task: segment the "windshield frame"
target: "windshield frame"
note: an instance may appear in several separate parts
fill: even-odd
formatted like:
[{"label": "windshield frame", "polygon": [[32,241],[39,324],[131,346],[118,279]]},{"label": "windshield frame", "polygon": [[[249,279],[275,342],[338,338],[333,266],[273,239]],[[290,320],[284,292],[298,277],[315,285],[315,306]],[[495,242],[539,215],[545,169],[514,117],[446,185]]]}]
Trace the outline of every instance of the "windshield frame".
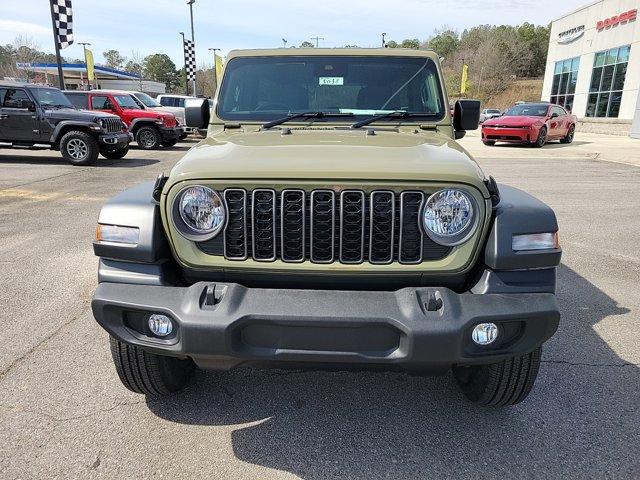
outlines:
[{"label": "windshield frame", "polygon": [[[216,95],[212,114],[211,123],[218,121],[222,123],[229,122],[247,124],[263,124],[287,115],[302,112],[275,112],[271,119],[258,116],[251,118],[241,119],[225,117],[221,110],[221,99],[228,81],[228,74],[233,63],[241,59],[259,59],[270,58],[287,60],[294,59],[312,59],[326,57],[364,59],[379,58],[407,59],[421,59],[427,67],[428,62],[432,62],[435,73],[437,94],[441,103],[441,111],[437,113],[407,111],[407,117],[399,117],[379,120],[381,124],[422,124],[427,123],[436,124],[446,120],[450,113],[448,107],[448,98],[444,87],[444,80],[439,62],[435,61],[431,55],[395,55],[388,53],[381,55],[372,55],[353,53],[346,55],[336,55],[326,51],[318,54],[307,54],[285,53],[274,55],[241,55],[230,58],[225,66],[225,71]],[[338,124],[351,124],[355,121],[364,120],[383,113],[395,112],[397,109],[376,111],[368,110],[363,113],[356,113],[345,122],[344,117],[330,115],[331,113],[344,112],[352,112],[352,109],[332,110],[327,109],[326,116],[319,118],[302,118],[293,120],[289,123],[307,124],[316,122]]]},{"label": "windshield frame", "polygon": [[[74,109],[75,111],[76,108],[62,91],[56,88],[48,87],[39,87],[31,88],[31,93],[38,103],[42,108],[53,107],[62,105],[65,108]],[[43,91],[50,91],[57,92],[63,98],[66,103],[64,105],[57,103],[54,104],[50,103],[45,103],[41,97],[39,93]]]}]

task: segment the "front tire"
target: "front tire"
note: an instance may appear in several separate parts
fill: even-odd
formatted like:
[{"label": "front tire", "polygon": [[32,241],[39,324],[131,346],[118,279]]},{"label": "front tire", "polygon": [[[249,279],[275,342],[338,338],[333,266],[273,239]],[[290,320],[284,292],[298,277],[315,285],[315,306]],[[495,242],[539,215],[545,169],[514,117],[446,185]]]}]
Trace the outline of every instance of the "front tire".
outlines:
[{"label": "front tire", "polygon": [[182,360],[177,358],[152,354],[138,347],[121,342],[110,336],[110,348],[116,370],[121,381],[125,387],[133,392],[147,395],[158,396],[168,395],[184,388],[188,383],[195,369],[195,365],[191,359]]},{"label": "front tire", "polygon": [[121,159],[126,156],[129,150],[128,146],[127,148],[120,149],[114,150],[103,150],[100,152],[102,156],[108,159],[114,160]]},{"label": "front tire", "polygon": [[148,125],[146,126],[142,126],[136,131],[135,135],[136,141],[139,147],[146,150],[153,150],[159,148],[162,142],[162,138],[160,133],[157,128],[153,126]]},{"label": "front tire", "polygon": [[560,140],[560,142],[564,144],[568,144],[572,143],[574,138],[575,132],[575,125],[571,125],[565,137]]},{"label": "front tire", "polygon": [[539,148],[543,147],[546,143],[547,139],[547,131],[546,127],[542,127],[539,132],[538,137],[535,143],[534,144],[535,147]]},{"label": "front tire", "polygon": [[472,401],[482,405],[493,406],[506,406],[521,403],[529,394],[536,379],[541,361],[541,347],[532,352],[524,355],[513,357],[496,364],[472,366],[457,366],[452,370],[458,384],[467,398]]},{"label": "front tire", "polygon": [[74,165],[82,166],[94,164],[98,158],[99,152],[99,146],[97,140],[91,135],[83,131],[70,131],[63,135],[60,141],[60,151],[63,157],[69,162]]}]

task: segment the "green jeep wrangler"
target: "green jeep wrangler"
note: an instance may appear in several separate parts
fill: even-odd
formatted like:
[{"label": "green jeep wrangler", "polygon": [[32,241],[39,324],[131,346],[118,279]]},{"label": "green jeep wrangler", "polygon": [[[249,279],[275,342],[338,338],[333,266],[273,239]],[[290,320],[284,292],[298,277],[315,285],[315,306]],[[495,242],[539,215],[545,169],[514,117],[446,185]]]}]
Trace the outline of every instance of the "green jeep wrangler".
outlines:
[{"label": "green jeep wrangler", "polygon": [[454,141],[478,126],[480,106],[476,100],[458,100],[452,117],[437,54],[427,51],[375,49],[280,49],[231,52],[212,109],[205,99],[187,100],[186,121],[193,128],[208,128],[208,136],[177,163],[170,174],[120,193],[101,209],[94,250],[99,259],[99,285],[91,303],[96,320],[109,334],[114,363],[125,387],[147,395],[169,394],[185,386],[195,368],[222,370],[242,366],[348,369],[397,369],[416,374],[440,374],[451,371],[468,399],[487,405],[508,405],[520,402],[530,393],[540,365],[541,345],[554,334],[560,319],[555,294],[556,269],[561,258],[555,213],[547,206],[524,192],[487,178],[470,155]]}]

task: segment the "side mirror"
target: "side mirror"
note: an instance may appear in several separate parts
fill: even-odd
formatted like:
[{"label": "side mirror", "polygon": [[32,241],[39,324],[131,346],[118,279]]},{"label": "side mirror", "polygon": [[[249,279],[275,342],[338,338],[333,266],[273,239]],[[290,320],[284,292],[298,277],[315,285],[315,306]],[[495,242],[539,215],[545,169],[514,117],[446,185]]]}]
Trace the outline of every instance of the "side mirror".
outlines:
[{"label": "side mirror", "polygon": [[21,104],[21,108],[26,109],[32,112],[36,111],[36,106],[34,102],[30,100],[22,100]]},{"label": "side mirror", "polygon": [[556,112],[555,112],[551,114],[550,118],[553,119],[558,117],[560,115]]},{"label": "side mirror", "polygon": [[457,100],[454,107],[454,115],[453,122],[454,130],[459,131],[475,130],[478,128],[481,108],[481,102],[478,100],[465,100]]},{"label": "side mirror", "polygon": [[208,100],[203,98],[194,98],[185,100],[185,119],[187,126],[202,129],[206,129],[208,125],[210,117],[210,108]]}]

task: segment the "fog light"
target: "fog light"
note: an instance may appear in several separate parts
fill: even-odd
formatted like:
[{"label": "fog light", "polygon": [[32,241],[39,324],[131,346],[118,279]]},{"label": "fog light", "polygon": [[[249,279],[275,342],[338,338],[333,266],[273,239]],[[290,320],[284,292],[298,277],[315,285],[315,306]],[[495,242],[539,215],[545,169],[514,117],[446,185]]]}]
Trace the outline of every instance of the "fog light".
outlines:
[{"label": "fog light", "polygon": [[165,337],[172,333],[173,327],[171,319],[168,316],[160,314],[153,314],[149,317],[148,324],[150,329],[153,334],[159,337]]},{"label": "fog light", "polygon": [[498,328],[496,324],[490,323],[483,323],[477,325],[472,332],[472,339],[476,344],[485,346],[490,344],[494,342],[498,335]]}]

